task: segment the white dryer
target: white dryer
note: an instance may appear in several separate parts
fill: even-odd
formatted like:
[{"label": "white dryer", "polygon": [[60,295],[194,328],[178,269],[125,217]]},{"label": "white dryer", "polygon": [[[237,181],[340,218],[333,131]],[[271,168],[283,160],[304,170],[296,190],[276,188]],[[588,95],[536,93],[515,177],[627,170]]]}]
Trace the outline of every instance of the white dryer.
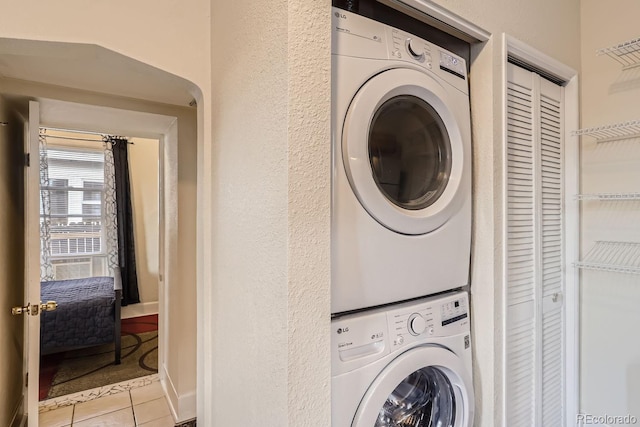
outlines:
[{"label": "white dryer", "polygon": [[431,43],[399,30],[358,15],[334,7],[332,26],[332,145],[333,152],[332,199],[332,314],[401,301],[461,287],[468,283],[471,233],[471,157],[470,114],[466,65],[463,59]]},{"label": "white dryer", "polygon": [[474,413],[474,395],[472,381],[472,361],[467,292],[455,292],[446,296],[432,297],[332,319],[332,427],[472,427]]}]

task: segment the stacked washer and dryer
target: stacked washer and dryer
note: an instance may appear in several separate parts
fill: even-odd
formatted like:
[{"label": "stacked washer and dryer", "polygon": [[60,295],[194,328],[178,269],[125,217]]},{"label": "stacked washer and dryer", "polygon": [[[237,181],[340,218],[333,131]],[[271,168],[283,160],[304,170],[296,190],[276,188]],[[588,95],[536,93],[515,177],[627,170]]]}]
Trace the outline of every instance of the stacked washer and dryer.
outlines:
[{"label": "stacked washer and dryer", "polygon": [[338,8],[332,9],[332,147],[333,151],[332,202],[332,427],[471,427],[474,411],[468,293],[460,289],[468,284],[471,231],[471,168],[470,115],[466,64],[462,58],[414,35]]}]

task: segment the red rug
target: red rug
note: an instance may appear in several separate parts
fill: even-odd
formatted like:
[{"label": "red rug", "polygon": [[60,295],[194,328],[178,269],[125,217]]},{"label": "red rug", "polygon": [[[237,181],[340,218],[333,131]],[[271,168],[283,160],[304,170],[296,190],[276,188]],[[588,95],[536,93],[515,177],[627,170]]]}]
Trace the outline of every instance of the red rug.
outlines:
[{"label": "red rug", "polygon": [[121,327],[122,335],[129,334],[135,334],[154,331],[158,331],[158,314],[153,314],[155,315],[150,315],[131,318],[121,320]]},{"label": "red rug", "polygon": [[[47,398],[51,385],[61,363],[65,356],[64,352],[42,356],[40,360],[39,395],[39,400],[43,400]],[[141,334],[158,330],[158,314],[130,318],[121,320],[121,336]]]}]

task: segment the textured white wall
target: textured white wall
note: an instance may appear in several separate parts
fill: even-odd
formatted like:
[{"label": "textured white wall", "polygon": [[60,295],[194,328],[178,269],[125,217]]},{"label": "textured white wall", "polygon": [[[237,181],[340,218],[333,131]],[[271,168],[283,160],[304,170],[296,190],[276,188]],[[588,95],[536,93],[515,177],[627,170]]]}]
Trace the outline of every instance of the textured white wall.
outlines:
[{"label": "textured white wall", "polygon": [[288,426],[330,426],[330,179],[331,175],[330,96],[330,37],[331,19],[330,1],[290,0],[288,4],[289,29],[288,62],[288,94],[289,98],[288,137],[288,324]]},{"label": "textured white wall", "polygon": [[[588,271],[583,271],[581,278],[581,411],[595,415],[633,415],[640,419],[640,344],[636,338],[640,315],[637,305],[640,300],[640,280],[638,276]],[[637,1],[625,0],[609,3],[592,0],[582,0],[582,82],[581,93],[582,127],[592,127],[640,119],[640,68],[624,71],[614,60],[606,56],[596,56],[596,50],[614,45],[638,37],[637,18],[640,14],[640,5]],[[640,187],[640,146],[637,139],[597,145],[590,137],[582,140],[582,192],[637,192]],[[582,254],[597,240],[640,242],[640,202],[604,202],[582,202]]]},{"label": "textured white wall", "polygon": [[3,206],[3,212],[0,216],[0,305],[3,309],[0,312],[0,349],[0,380],[3,390],[0,394],[0,425],[10,425],[22,398],[23,384],[22,370],[23,340],[23,316],[11,316],[10,307],[23,306],[24,296],[23,290],[24,272],[23,198],[22,194],[24,169],[20,163],[23,151],[22,124],[10,112],[4,98],[0,96],[0,122],[8,122],[8,126],[0,126],[0,206]]},{"label": "textured white wall", "polygon": [[213,219],[213,323],[211,333],[214,339],[212,425],[286,425],[287,413],[287,112],[287,38],[286,1],[254,2],[245,0],[232,2],[212,2],[212,48],[213,124]]},{"label": "textured white wall", "polygon": [[325,426],[330,424],[329,370],[329,205],[330,195],[329,79],[329,2],[276,1],[254,2],[245,0],[234,2],[213,2],[212,18],[214,183],[213,264],[213,366],[214,378],[210,425]]}]

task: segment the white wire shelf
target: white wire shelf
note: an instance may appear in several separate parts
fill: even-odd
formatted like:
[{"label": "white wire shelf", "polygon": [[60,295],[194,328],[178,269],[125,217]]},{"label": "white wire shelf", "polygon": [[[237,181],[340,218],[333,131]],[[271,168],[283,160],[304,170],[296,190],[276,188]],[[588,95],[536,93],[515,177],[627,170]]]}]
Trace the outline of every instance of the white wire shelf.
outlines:
[{"label": "white wire shelf", "polygon": [[633,192],[631,193],[602,193],[582,194],[575,195],[577,200],[589,200],[612,201],[627,201],[640,200],[640,192]]},{"label": "white wire shelf", "polygon": [[585,269],[605,271],[632,274],[640,274],[640,243],[628,242],[596,241],[594,245],[585,256],[583,260],[576,263],[577,267]]},{"label": "white wire shelf", "polygon": [[635,120],[614,124],[577,130],[572,132],[572,136],[587,136],[596,139],[598,143],[611,142],[634,138],[640,138],[640,120]]},{"label": "white wire shelf", "polygon": [[640,65],[640,38],[636,38],[616,45],[598,50],[596,55],[606,55],[613,59],[623,66],[623,70],[636,67]]}]

